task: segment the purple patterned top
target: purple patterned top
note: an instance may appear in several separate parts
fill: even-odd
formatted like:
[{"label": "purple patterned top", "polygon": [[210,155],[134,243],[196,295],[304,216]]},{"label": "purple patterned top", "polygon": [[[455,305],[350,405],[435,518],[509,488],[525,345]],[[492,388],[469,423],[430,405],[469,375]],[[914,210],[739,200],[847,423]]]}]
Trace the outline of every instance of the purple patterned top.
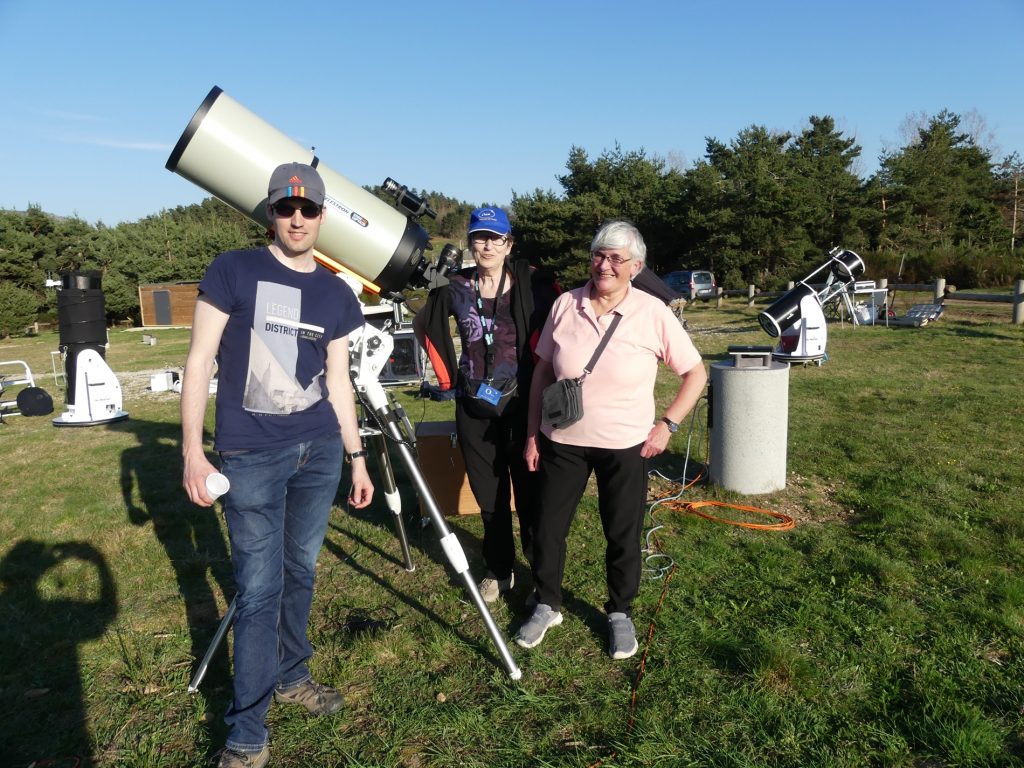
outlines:
[{"label": "purple patterned top", "polygon": [[[494,319],[493,336],[494,368],[489,373],[491,379],[499,383],[516,375],[518,366],[516,348],[516,331],[511,311],[511,291],[507,291],[499,298],[496,315],[494,305],[495,299],[482,298],[482,315],[478,308],[473,281],[476,269],[470,268],[451,276],[449,285],[450,311],[455,318],[462,348],[458,367],[468,379],[484,379],[486,345],[484,337],[485,327]],[[511,276],[506,276],[506,285],[511,287]]]}]

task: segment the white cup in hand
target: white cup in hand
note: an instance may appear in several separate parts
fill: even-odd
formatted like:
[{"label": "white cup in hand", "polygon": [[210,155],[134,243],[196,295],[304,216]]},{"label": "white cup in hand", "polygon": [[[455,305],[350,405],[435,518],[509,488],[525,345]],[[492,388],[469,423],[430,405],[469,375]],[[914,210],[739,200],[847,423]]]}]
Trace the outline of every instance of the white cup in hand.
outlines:
[{"label": "white cup in hand", "polygon": [[219,472],[215,472],[207,476],[205,483],[208,496],[214,500],[227,493],[230,489],[230,483],[227,477]]}]

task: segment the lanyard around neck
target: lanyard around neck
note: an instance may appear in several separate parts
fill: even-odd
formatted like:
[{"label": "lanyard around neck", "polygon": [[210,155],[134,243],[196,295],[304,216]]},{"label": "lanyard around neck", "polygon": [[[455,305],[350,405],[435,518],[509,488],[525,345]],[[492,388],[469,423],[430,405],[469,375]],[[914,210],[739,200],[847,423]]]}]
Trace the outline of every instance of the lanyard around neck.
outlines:
[{"label": "lanyard around neck", "polygon": [[494,343],[494,332],[496,316],[498,309],[498,303],[502,296],[506,277],[506,269],[503,265],[492,312],[489,321],[484,314],[483,299],[480,290],[479,271],[474,269],[473,284],[478,312],[482,322],[484,332],[483,337],[485,348],[485,378],[489,377],[493,362],[494,354],[492,347]]}]

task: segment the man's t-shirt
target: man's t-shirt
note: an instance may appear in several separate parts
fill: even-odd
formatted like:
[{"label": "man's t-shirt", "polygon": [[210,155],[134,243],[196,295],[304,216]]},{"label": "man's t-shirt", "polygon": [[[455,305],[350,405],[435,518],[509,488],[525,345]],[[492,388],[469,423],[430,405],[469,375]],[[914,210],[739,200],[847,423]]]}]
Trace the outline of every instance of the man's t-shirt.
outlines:
[{"label": "man's t-shirt", "polygon": [[358,302],[348,285],[320,265],[311,273],[297,272],[282,265],[266,247],[252,250],[228,251],[217,256],[199,285],[200,294],[229,316],[217,354],[218,370],[215,445],[217,450],[249,450],[285,447],[338,432],[340,426],[330,403],[324,374],[328,344],[364,324]]}]

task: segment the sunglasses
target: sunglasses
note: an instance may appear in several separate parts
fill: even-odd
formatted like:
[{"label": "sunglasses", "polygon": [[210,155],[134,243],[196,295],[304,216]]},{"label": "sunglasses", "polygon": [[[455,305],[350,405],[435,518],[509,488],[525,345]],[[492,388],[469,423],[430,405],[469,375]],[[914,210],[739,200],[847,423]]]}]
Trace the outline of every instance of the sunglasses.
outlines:
[{"label": "sunglasses", "polygon": [[297,210],[299,211],[304,219],[314,219],[320,216],[322,208],[316,204],[310,203],[305,203],[301,205],[296,205],[292,203],[283,202],[279,202],[272,205],[272,210],[278,218],[292,218]]}]

